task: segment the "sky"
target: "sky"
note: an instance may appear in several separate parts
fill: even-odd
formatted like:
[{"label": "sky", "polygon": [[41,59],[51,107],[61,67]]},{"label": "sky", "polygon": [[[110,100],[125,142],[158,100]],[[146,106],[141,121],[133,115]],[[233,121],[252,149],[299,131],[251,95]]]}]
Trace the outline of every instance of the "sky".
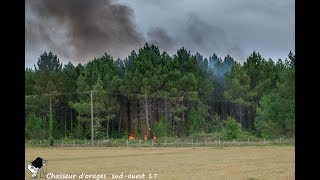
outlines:
[{"label": "sky", "polygon": [[123,59],[129,55],[132,50],[138,51],[146,42],[156,44],[161,51],[165,51],[171,55],[175,54],[179,48],[184,47],[192,53],[198,52],[205,57],[209,57],[215,53],[222,58],[229,54],[238,62],[243,62],[254,51],[259,52],[264,58],[285,59],[290,51],[295,52],[295,5],[294,0],[218,0],[160,0],[96,0],[92,1],[82,0],[25,0],[25,16],[25,67],[33,67],[40,55],[45,51],[51,51],[57,55],[62,63],[72,62],[74,64],[85,63],[106,53],[112,55],[114,59],[119,58]]}]

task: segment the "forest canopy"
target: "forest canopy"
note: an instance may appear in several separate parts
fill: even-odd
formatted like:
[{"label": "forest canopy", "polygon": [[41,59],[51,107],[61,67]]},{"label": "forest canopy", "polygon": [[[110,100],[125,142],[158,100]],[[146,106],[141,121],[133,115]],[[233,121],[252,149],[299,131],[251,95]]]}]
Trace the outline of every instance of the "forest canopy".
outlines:
[{"label": "forest canopy", "polygon": [[93,96],[94,132],[97,139],[126,137],[130,135],[142,138],[150,129],[160,136],[184,137],[199,133],[226,132],[226,138],[237,139],[238,133],[245,132],[264,138],[274,138],[283,136],[294,137],[295,131],[295,55],[290,51],[287,58],[275,60],[263,58],[259,53],[255,51],[241,64],[228,55],[222,59],[213,53],[211,57],[203,57],[200,53],[192,54],[186,49],[182,47],[172,57],[164,51],[161,52],[157,46],[147,43],[137,52],[133,51],[124,59],[115,59],[107,53],[84,64],[75,65],[70,62],[62,65],[57,55],[51,52],[45,52],[41,54],[34,68],[26,68],[25,73],[25,126],[26,139],[47,139],[51,136],[56,139],[66,137],[85,139],[90,139],[91,131],[90,123],[91,113],[91,91]]}]

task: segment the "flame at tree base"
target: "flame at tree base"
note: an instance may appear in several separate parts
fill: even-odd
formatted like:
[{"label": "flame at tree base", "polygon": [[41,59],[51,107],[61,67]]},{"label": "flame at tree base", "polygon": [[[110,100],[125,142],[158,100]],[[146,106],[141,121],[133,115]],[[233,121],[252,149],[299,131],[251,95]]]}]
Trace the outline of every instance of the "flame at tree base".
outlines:
[{"label": "flame at tree base", "polygon": [[136,138],[132,135],[130,135],[129,138],[129,140],[134,140]]},{"label": "flame at tree base", "polygon": [[[131,140],[135,140],[135,139],[134,135],[131,134],[128,139]],[[156,134],[154,134],[151,139],[153,139],[155,142],[157,139],[158,138],[154,135]],[[148,140],[147,135],[148,134],[144,134],[144,138],[142,139],[147,140]]]}]

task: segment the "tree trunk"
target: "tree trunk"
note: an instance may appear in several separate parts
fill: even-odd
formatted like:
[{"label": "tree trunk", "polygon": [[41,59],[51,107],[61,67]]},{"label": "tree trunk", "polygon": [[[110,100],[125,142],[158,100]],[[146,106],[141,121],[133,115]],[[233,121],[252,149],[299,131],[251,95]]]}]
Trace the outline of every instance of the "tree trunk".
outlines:
[{"label": "tree trunk", "polygon": [[109,119],[107,120],[106,133],[107,139],[109,139]]},{"label": "tree trunk", "polygon": [[77,132],[78,130],[77,134],[78,138],[82,138],[80,133],[81,123],[80,119],[81,117],[79,112],[78,119],[78,127],[76,128],[78,128]]},{"label": "tree trunk", "polygon": [[154,100],[156,101],[155,104],[156,117],[156,121],[159,122],[160,119],[159,114],[159,106],[158,99]]},{"label": "tree trunk", "polygon": [[[185,113],[183,109],[182,114],[182,121],[184,124],[185,120]],[[181,105],[184,109],[184,104],[182,100]]]},{"label": "tree trunk", "polygon": [[[144,101],[145,106],[144,104],[145,108],[145,115],[147,130],[148,133],[149,131],[149,117],[148,104],[148,100],[146,95]],[[147,132],[147,137],[149,135]]]},{"label": "tree trunk", "polygon": [[129,99],[127,99],[127,124],[128,122],[127,127],[127,132],[131,133],[130,132],[131,124],[131,120],[130,111],[131,111]]},{"label": "tree trunk", "polygon": [[67,135],[67,122],[66,124],[67,120],[67,108],[65,111],[64,125],[65,138]]},{"label": "tree trunk", "polygon": [[70,134],[74,135],[73,134],[73,128],[72,130],[73,126],[73,121],[72,116],[73,112],[72,114],[72,108],[70,108],[70,117],[71,121],[70,130]]},{"label": "tree trunk", "polygon": [[141,134],[143,134],[142,125],[142,120],[141,120],[143,116],[141,113],[141,107],[140,109],[141,104],[139,103],[141,103],[138,99],[137,104],[137,132]]},{"label": "tree trunk", "polygon": [[242,115],[242,107],[243,106],[239,105],[240,117],[239,116],[241,126],[243,126]]},{"label": "tree trunk", "polygon": [[119,111],[119,119],[118,132],[120,136],[121,130],[121,102],[118,104],[120,104]]},{"label": "tree trunk", "polygon": [[175,109],[176,111],[176,102],[172,103],[172,107],[171,105],[173,111],[172,111],[171,115],[172,127],[172,132],[176,135],[177,134],[176,129],[176,125],[175,127],[176,123],[176,117],[175,119],[176,114]]},{"label": "tree trunk", "polygon": [[181,114],[181,122],[179,124],[179,129],[180,129],[179,131],[182,137],[183,136],[186,134],[186,127],[185,116],[185,112],[184,107],[185,109],[184,102],[184,97],[182,97],[181,104],[181,108],[182,106],[183,110]]},{"label": "tree trunk", "polygon": [[164,102],[165,108],[165,119],[168,120],[168,111],[167,113],[168,109],[167,104],[167,99],[166,97]]}]

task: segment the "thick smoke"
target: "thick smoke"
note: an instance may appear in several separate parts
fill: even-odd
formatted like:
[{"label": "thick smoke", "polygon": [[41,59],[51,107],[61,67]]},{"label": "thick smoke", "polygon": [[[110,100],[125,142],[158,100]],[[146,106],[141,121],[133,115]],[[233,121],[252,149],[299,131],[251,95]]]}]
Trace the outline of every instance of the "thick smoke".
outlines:
[{"label": "thick smoke", "polygon": [[226,34],[223,30],[218,27],[214,26],[212,26],[202,21],[199,17],[194,14],[190,14],[185,29],[184,38],[186,38],[187,42],[186,44],[192,49],[200,49],[204,51],[216,50],[220,51],[226,44],[227,43]]},{"label": "thick smoke", "polygon": [[86,62],[101,55],[106,52],[116,58],[125,58],[133,50],[142,47],[145,41],[156,44],[161,50],[165,50],[170,54],[175,54],[178,48],[184,47],[194,53],[199,52],[208,57],[217,52],[221,56],[229,54],[237,59],[241,56],[242,53],[238,46],[230,41],[223,29],[209,24],[203,21],[195,14],[187,14],[186,19],[181,19],[180,23],[173,27],[152,27],[144,38],[136,29],[134,19],[134,11],[126,5],[117,3],[112,0],[95,0],[91,1],[85,0],[26,0],[26,14],[25,29],[26,57],[30,57],[30,53],[42,53],[43,49],[52,51],[60,57],[64,58],[68,61],[79,62]]},{"label": "thick smoke", "polygon": [[186,48],[196,52],[197,51],[202,53],[206,56],[210,56],[214,53],[218,53],[222,55],[232,54],[242,54],[242,53],[236,44],[229,40],[227,35],[224,30],[216,26],[211,25],[203,21],[194,13],[189,13],[187,21],[182,28],[179,38],[183,43]]},{"label": "thick smoke", "polygon": [[151,30],[147,33],[149,42],[154,44],[158,46],[162,49],[168,52],[169,50],[169,52],[175,49],[177,44],[176,45],[176,40],[169,36],[166,30],[160,27],[153,27],[155,28],[151,28]]},{"label": "thick smoke", "polygon": [[34,1],[26,0],[26,8],[31,8],[29,13],[33,13],[34,18],[30,15],[26,19],[26,46],[32,46],[30,48],[37,48],[38,42],[43,42],[47,45],[49,49],[59,54],[77,61],[86,61],[91,58],[98,56],[105,52],[109,53],[116,57],[125,57],[133,49],[143,44],[143,37],[135,29],[135,25],[132,19],[135,16],[133,10],[124,5],[116,4],[111,0],[96,0],[92,1],[84,0],[48,0]]},{"label": "thick smoke", "polygon": [[193,53],[199,52],[204,55],[208,57],[214,53],[218,53],[222,56],[230,55],[237,59],[241,58],[243,57],[243,53],[237,44],[233,43],[228,37],[224,30],[216,26],[211,25],[203,21],[194,13],[187,14],[187,19],[178,26],[177,34],[173,37],[169,35],[165,29],[160,27],[155,27],[151,28],[147,34],[148,36],[148,41],[155,44],[159,46],[159,48],[168,52],[174,54],[178,48],[184,47],[189,50]]}]

